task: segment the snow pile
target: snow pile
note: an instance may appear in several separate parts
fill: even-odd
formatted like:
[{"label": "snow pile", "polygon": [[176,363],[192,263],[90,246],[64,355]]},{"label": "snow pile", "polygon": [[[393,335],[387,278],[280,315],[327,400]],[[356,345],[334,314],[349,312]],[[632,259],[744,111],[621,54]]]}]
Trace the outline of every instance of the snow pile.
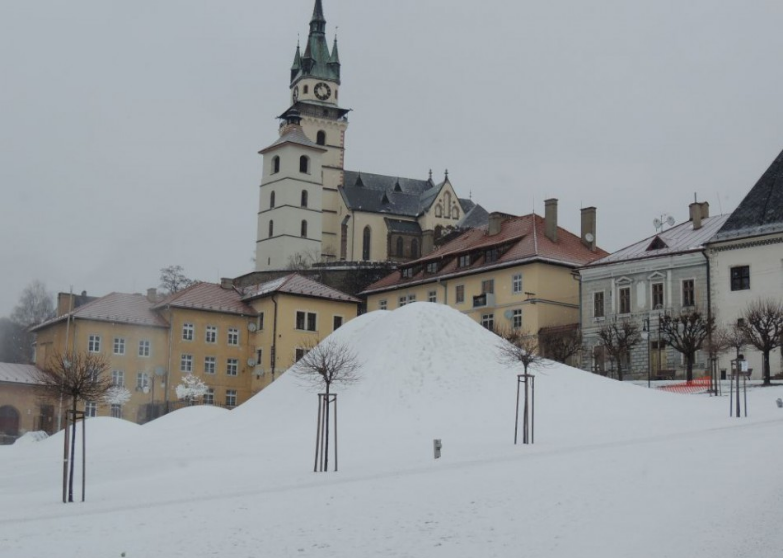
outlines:
[{"label": "snow pile", "polygon": [[39,442],[48,438],[48,434],[43,431],[32,431],[26,433],[20,437],[16,441],[15,439],[14,445],[25,445],[34,443]]}]

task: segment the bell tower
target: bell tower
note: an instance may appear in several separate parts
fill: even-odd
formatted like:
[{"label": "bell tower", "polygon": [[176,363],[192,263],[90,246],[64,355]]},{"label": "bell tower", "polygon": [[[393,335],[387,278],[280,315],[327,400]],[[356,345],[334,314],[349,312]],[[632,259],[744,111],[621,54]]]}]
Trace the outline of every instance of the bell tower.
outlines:
[{"label": "bell tower", "polygon": [[292,112],[298,113],[302,130],[308,139],[325,150],[322,156],[321,195],[322,202],[321,260],[329,262],[339,258],[339,223],[338,218],[339,188],[343,180],[345,145],[345,135],[348,125],[347,114],[350,110],[339,107],[339,99],[341,80],[341,65],[336,35],[330,50],[326,36],[326,24],[322,0],[315,0],[307,41],[303,54],[301,47],[297,46],[290,74],[290,107],[279,117],[282,121],[281,130],[285,127]]}]

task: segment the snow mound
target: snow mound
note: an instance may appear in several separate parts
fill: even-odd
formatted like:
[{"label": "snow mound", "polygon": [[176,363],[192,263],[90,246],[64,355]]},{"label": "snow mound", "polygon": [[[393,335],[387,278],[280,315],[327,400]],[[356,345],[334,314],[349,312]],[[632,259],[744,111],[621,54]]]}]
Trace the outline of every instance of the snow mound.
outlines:
[{"label": "snow mound", "polygon": [[20,437],[15,441],[13,445],[19,445],[19,446],[31,444],[44,440],[48,438],[48,434],[43,431],[32,431],[26,433]]},{"label": "snow mound", "polygon": [[226,409],[210,405],[193,405],[195,406],[184,407],[175,411],[171,412],[143,425],[144,430],[148,431],[153,430],[187,428],[222,417],[230,412]]}]

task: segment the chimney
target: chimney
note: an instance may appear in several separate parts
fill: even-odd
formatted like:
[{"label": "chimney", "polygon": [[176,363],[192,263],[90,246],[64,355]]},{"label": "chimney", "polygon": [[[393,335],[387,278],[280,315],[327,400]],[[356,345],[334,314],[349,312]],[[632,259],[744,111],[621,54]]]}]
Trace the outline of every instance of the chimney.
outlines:
[{"label": "chimney", "polygon": [[147,291],[147,300],[152,303],[154,303],[158,302],[157,296],[157,292],[156,288],[148,288]]},{"label": "chimney", "polygon": [[588,207],[581,210],[581,239],[583,244],[589,248],[592,252],[596,251],[596,207]]},{"label": "chimney", "polygon": [[232,290],[234,287],[234,280],[230,278],[221,278],[220,285],[222,290]]},{"label": "chimney", "polygon": [[489,215],[488,230],[488,235],[491,236],[497,235],[501,231],[502,223],[506,216],[505,214],[498,212],[493,212]]},{"label": "chimney", "polygon": [[434,251],[435,245],[435,237],[434,239],[435,232],[432,230],[427,230],[422,232],[421,249],[421,257],[427,256]]},{"label": "chimney", "polygon": [[701,206],[701,215],[702,219],[706,219],[710,217],[709,207],[709,203],[705,201],[700,204]]},{"label": "chimney", "polygon": [[545,234],[547,238],[556,243],[558,239],[558,226],[557,221],[558,217],[557,215],[558,199],[552,198],[545,201]]},{"label": "chimney", "polygon": [[693,224],[693,230],[699,230],[702,226],[702,204],[695,202],[689,205],[690,215],[690,219]]},{"label": "chimney", "polygon": [[73,301],[73,297],[70,293],[66,293],[60,292],[57,296],[57,317],[63,316],[75,308],[75,302]]}]

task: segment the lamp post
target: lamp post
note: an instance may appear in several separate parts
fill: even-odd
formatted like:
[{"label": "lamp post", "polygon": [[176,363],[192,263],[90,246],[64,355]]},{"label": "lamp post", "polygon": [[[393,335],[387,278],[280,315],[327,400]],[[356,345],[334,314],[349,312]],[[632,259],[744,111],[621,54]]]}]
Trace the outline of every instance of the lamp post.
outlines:
[{"label": "lamp post", "polygon": [[650,322],[649,316],[643,320],[643,329],[641,335],[642,339],[646,341],[647,347],[647,369],[648,389],[651,388],[651,353],[650,349],[649,328]]}]

